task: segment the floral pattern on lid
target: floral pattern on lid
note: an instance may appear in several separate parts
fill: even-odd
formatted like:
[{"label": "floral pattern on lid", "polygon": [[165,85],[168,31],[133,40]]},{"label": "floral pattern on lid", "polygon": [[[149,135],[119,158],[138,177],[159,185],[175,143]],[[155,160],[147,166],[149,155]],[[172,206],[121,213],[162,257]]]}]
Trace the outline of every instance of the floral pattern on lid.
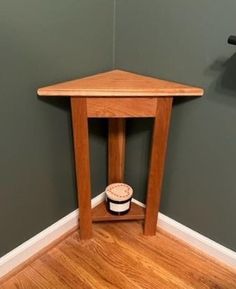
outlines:
[{"label": "floral pattern on lid", "polygon": [[108,198],[115,201],[123,201],[127,200],[131,198],[133,193],[133,189],[128,185],[124,183],[114,183],[107,186],[105,191]]}]

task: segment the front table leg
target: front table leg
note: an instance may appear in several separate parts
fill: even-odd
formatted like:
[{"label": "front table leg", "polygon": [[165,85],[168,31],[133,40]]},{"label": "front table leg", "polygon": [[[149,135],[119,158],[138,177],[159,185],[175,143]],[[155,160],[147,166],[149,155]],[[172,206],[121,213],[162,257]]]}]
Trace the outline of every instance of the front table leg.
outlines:
[{"label": "front table leg", "polygon": [[80,239],[90,239],[92,236],[92,223],[91,200],[90,168],[89,147],[88,126],[87,109],[86,98],[71,97],[72,121],[73,128],[74,148],[75,159],[76,173],[76,178],[78,195],[80,218],[79,222],[80,224]]},{"label": "front table leg", "polygon": [[152,145],[151,153],[150,168],[149,174],[147,195],[146,206],[146,211],[144,229],[144,235],[155,235],[157,223],[157,219],[160,203],[162,182],[163,178],[164,170],[165,159],[167,144],[169,127],[172,105],[172,98],[157,98],[157,110],[154,125]]}]

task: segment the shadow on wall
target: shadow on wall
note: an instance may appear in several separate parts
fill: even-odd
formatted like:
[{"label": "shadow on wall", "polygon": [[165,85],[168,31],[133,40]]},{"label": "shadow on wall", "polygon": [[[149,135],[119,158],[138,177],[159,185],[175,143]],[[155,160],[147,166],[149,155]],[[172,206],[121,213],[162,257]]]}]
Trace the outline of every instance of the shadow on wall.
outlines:
[{"label": "shadow on wall", "polygon": [[200,98],[202,96],[198,97],[200,96],[183,96],[185,97],[181,97],[177,98],[179,97],[174,98],[173,102],[173,106],[177,106],[187,102],[190,102],[196,100],[196,98]]},{"label": "shadow on wall", "polygon": [[125,181],[133,187],[134,191],[134,198],[135,198],[142,202],[145,202],[146,198],[147,185],[149,166],[150,152],[152,135],[153,127],[153,118],[139,118],[137,119],[128,119],[126,122],[126,152],[125,175]]},{"label": "shadow on wall", "polygon": [[37,96],[38,100],[44,102],[46,104],[51,105],[65,111],[70,111],[70,102],[68,97],[62,97],[52,96],[48,97],[42,96]]},{"label": "shadow on wall", "polygon": [[[206,69],[205,73],[206,79],[209,79],[209,85],[207,88],[207,98],[211,101],[216,101],[228,106],[236,105],[236,53],[229,58],[219,58]],[[195,100],[196,100],[196,97],[186,96],[187,97],[174,98],[174,105],[178,105]]]},{"label": "shadow on wall", "polygon": [[223,72],[221,84],[223,88],[229,92],[231,92],[235,97],[236,99],[236,52],[231,58],[226,61],[224,65],[224,72]]},{"label": "shadow on wall", "polygon": [[229,106],[236,105],[236,53],[229,58],[225,59],[218,59],[207,69],[206,73],[207,75],[218,74],[220,74],[215,77],[215,81],[210,85],[208,91],[210,101],[211,100],[213,100]]}]

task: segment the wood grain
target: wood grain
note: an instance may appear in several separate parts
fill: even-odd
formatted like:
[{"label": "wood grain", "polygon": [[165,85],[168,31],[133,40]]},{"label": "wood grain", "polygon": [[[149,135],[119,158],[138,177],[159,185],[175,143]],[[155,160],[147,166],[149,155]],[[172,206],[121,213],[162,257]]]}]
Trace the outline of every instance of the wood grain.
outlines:
[{"label": "wood grain", "polygon": [[[103,283],[108,284],[103,288],[136,288],[135,286],[138,283],[133,283],[129,278],[118,269],[114,266],[111,266],[108,261],[104,258],[93,249],[94,245],[93,239],[85,243],[79,249],[77,245],[78,240],[75,236],[76,239],[72,238],[66,242],[65,246],[58,248],[62,251],[67,255],[71,256],[75,255],[78,259],[82,266],[86,268],[88,272],[92,275],[96,272],[99,276],[99,280]],[[105,235],[109,238],[107,242],[112,241],[108,235]],[[138,285],[137,288],[140,288]]]},{"label": "wood grain", "polygon": [[120,99],[114,98],[87,98],[87,107],[88,117],[94,117],[98,118],[102,117],[113,118],[128,118],[133,117],[131,118],[142,117],[154,117],[156,113],[156,98],[118,98]]},{"label": "wood grain", "polygon": [[125,119],[117,118],[119,119],[109,119],[108,138],[108,180],[109,184],[119,182],[123,182],[124,176],[125,154]]},{"label": "wood grain", "polygon": [[55,289],[55,286],[52,284],[38,272],[35,270],[30,266],[27,267],[27,268],[22,271],[21,272],[21,273],[16,275],[16,276],[5,283],[0,287],[2,289]]},{"label": "wood grain", "polygon": [[84,277],[84,276],[78,274],[78,275],[74,274],[68,267],[66,262],[65,261],[63,265],[62,263],[57,256],[56,251],[58,250],[54,249],[46,255],[41,257],[41,259],[44,264],[48,269],[49,272],[55,276],[59,276],[63,283],[64,283],[72,288],[81,288],[90,289],[94,288],[88,283],[90,282],[85,282]]},{"label": "wood grain", "polygon": [[129,212],[127,214],[119,216],[113,215],[111,214],[107,211],[105,201],[97,206],[92,210],[92,220],[95,222],[113,221],[130,220],[143,220],[145,215],[145,209],[139,206],[134,203],[131,204],[131,208]]},{"label": "wood grain", "polygon": [[73,127],[74,149],[75,158],[76,176],[80,214],[79,225],[80,223],[80,231],[81,239],[88,239],[92,237],[92,225],[91,202],[91,186],[89,148],[88,125],[86,99],[82,98],[71,98],[72,120]]},{"label": "wood grain", "polygon": [[[75,155],[77,185],[79,193],[78,197],[80,206],[80,230],[82,239],[89,239],[92,235],[91,192],[90,176],[89,155],[88,126],[87,117],[109,117],[108,164],[108,183],[123,182],[124,176],[125,142],[125,117],[155,117],[155,122],[148,184],[147,195],[146,213],[144,231],[146,235],[151,235],[155,234],[157,216],[159,208],[164,167],[165,154],[167,141],[169,122],[173,96],[198,96],[203,95],[203,89],[191,86],[163,80],[119,70],[114,70],[75,80],[57,84],[38,89],[38,94],[43,96],[70,96],[71,100]],[[106,219],[107,217],[106,213],[101,210],[97,209],[99,213],[103,212]]]},{"label": "wood grain", "polygon": [[118,222],[115,224],[110,222],[108,223],[100,223],[94,224],[94,238],[87,241],[81,241],[78,232],[73,233],[72,235],[35,261],[29,265],[21,272],[16,275],[5,283],[0,284],[0,289],[26,289],[51,288],[70,289],[68,288],[127,289],[133,288],[142,289],[152,289],[156,288],[167,289],[236,289],[236,270],[226,267],[219,263],[186,245],[172,236],[163,231],[158,229],[156,236],[149,237],[142,234],[142,226],[140,222]]},{"label": "wood grain", "polygon": [[[41,256],[43,257],[39,259],[32,263],[31,266],[35,271],[40,272],[40,273],[42,276],[46,276],[46,280],[52,285],[56,288],[71,289],[71,287],[66,277],[66,280],[61,277],[60,274],[55,273],[50,267],[49,262],[46,257],[46,263],[45,260],[45,256]],[[51,252],[48,252],[49,255],[52,251],[53,253],[55,252],[54,248]]]},{"label": "wood grain", "polygon": [[200,88],[173,82],[162,80],[155,78],[136,74],[119,70],[114,70],[109,72],[101,73],[87,77],[75,80],[65,82],[45,87],[38,89],[38,95],[45,96],[64,96],[87,97],[138,97],[148,97],[171,96],[199,96],[203,95],[203,89]]},{"label": "wood grain", "polygon": [[156,116],[154,124],[152,145],[151,154],[150,166],[148,180],[148,184],[146,206],[146,212],[144,230],[144,235],[154,235],[156,232],[157,217],[159,209],[160,203],[162,183],[164,172],[164,167],[168,136],[170,119],[172,106],[172,98],[159,98],[157,101],[157,107]]},{"label": "wood grain", "polygon": [[46,252],[50,250],[63,240],[65,239],[75,231],[78,230],[78,226],[76,224],[75,227],[71,229],[48,245],[39,251],[35,254],[19,265],[12,270],[8,273],[2,277],[0,279],[0,284],[5,282],[15,275],[19,272],[24,270],[29,264],[34,262],[35,260],[39,259],[42,255],[46,254]]}]

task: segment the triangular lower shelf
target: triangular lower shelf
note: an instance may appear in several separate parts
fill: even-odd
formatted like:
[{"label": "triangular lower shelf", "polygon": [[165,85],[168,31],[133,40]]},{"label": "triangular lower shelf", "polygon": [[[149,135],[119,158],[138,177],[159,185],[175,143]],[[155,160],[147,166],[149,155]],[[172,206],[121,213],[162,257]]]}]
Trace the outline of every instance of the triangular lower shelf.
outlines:
[{"label": "triangular lower shelf", "polygon": [[102,203],[95,207],[92,211],[92,218],[93,222],[108,221],[112,221],[131,220],[143,220],[145,216],[145,208],[142,207],[132,202],[130,211],[127,214],[120,216],[113,215],[108,212],[106,208],[106,204],[107,203],[103,202]]}]

